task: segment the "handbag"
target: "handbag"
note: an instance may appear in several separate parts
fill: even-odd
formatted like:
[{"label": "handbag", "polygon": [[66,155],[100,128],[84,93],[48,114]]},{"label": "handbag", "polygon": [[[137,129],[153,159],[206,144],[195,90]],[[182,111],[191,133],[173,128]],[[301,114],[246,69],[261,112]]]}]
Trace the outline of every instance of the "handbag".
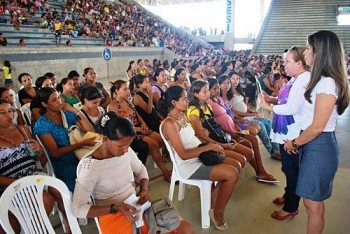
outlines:
[{"label": "handbag", "polygon": [[[67,120],[65,115],[63,111],[61,111],[61,114],[64,128],[67,130],[68,135],[70,144],[75,144],[80,142],[88,138],[84,132],[76,125],[73,125],[69,127],[68,126]],[[75,150],[74,152],[76,156],[79,160],[85,156],[92,153],[94,151],[101,145],[102,145],[102,142],[98,141],[94,146],[83,146]]]},{"label": "handbag", "polygon": [[224,133],[221,126],[215,122],[214,116],[212,110],[211,111],[209,108],[211,116],[208,115],[206,116],[210,118],[201,118],[202,126],[209,131],[209,137],[214,140],[221,143],[227,143],[231,142],[231,138],[229,134]]},{"label": "handbag", "polygon": [[[214,151],[207,151],[202,153],[198,156],[200,160],[204,165],[209,166],[215,165],[222,162],[223,161],[225,157],[224,155],[220,155]],[[207,143],[203,143],[198,146],[199,147],[209,144]]]},{"label": "handbag", "polygon": [[149,230],[148,234],[167,233],[172,231],[178,228],[180,224],[180,217],[177,210],[176,209],[168,198],[163,198],[152,202],[151,206],[150,208],[146,210],[145,214],[146,220],[148,224]]}]

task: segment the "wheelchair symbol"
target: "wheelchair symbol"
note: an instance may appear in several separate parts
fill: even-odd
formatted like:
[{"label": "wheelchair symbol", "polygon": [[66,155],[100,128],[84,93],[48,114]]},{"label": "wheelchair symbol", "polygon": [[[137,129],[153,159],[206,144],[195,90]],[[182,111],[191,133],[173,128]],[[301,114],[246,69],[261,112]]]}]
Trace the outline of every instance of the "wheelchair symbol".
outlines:
[{"label": "wheelchair symbol", "polygon": [[112,53],[110,49],[106,48],[105,48],[102,53],[102,57],[107,61],[111,59],[112,57]]}]

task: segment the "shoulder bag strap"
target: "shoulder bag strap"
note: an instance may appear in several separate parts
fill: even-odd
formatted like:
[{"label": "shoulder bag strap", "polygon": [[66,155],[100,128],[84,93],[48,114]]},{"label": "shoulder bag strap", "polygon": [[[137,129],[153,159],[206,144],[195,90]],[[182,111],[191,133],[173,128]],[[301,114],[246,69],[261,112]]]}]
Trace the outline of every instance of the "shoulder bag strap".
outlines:
[{"label": "shoulder bag strap", "polygon": [[85,117],[92,126],[93,128],[95,125],[90,118],[86,112],[82,109],[81,110],[81,111],[84,115]]},{"label": "shoulder bag strap", "polygon": [[66,128],[68,131],[68,125],[66,117],[64,112],[62,111],[61,110],[61,115],[64,128]]}]

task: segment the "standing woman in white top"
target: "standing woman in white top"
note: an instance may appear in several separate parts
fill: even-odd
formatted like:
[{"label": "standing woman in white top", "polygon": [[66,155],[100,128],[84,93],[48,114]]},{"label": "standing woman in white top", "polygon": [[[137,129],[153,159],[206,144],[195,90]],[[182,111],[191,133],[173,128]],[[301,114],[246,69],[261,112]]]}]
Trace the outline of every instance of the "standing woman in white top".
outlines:
[{"label": "standing woman in white top", "polygon": [[330,31],[319,31],[308,36],[307,47],[304,53],[306,62],[311,68],[311,76],[309,84],[304,95],[306,99],[303,112],[303,120],[301,125],[302,133],[297,137],[292,140],[285,140],[285,149],[289,151],[296,151],[301,146],[301,157],[299,174],[296,191],[296,194],[302,197],[308,214],[307,233],[317,234],[323,232],[325,223],[324,219],[325,211],[324,200],[331,196],[334,177],[338,167],[339,155],[339,151],[337,141],[335,137],[335,128],[338,115],[341,115],[349,105],[349,90],[346,75],[343,46],[336,34]]},{"label": "standing woman in white top", "polygon": [[[310,73],[307,69],[307,66],[303,54],[305,47],[299,47],[293,46],[287,53],[284,62],[287,74],[293,78],[284,86],[280,90],[277,98],[271,97],[265,93],[261,99],[263,102],[261,106],[264,109],[274,113],[272,124],[272,130],[270,134],[271,141],[278,143],[280,149],[282,165],[282,170],[286,177],[286,185],[283,197],[278,197],[273,200],[273,203],[279,205],[283,205],[282,209],[274,211],[271,215],[272,218],[279,220],[285,220],[286,218],[293,217],[298,214],[298,210],[300,198],[295,192],[298,178],[300,156],[299,151],[291,154],[284,150],[284,140],[296,138],[300,133],[300,127],[302,120],[302,111],[305,103],[305,99],[303,95],[310,80]],[[267,102],[275,104],[274,106],[270,106]]]}]

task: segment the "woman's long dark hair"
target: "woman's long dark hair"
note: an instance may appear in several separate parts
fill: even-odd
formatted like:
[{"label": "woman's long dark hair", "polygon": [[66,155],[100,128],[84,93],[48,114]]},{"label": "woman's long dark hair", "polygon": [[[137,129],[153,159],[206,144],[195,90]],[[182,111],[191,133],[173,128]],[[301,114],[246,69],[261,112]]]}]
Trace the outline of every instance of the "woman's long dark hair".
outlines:
[{"label": "woman's long dark hair", "polygon": [[337,109],[338,114],[341,115],[349,105],[350,98],[349,97],[349,87],[346,74],[345,67],[344,55],[343,46],[338,36],[334,32],[322,30],[308,36],[308,43],[311,48],[313,52],[314,58],[314,62],[311,68],[311,75],[310,82],[307,87],[304,95],[307,101],[311,104],[311,94],[317,83],[321,80],[321,76],[330,77],[335,81],[338,93],[338,97],[336,101]]},{"label": "woman's long dark hair", "polygon": [[134,62],[136,61],[131,61],[130,60],[129,65],[126,71],[127,73],[131,68],[132,64],[136,63]]},{"label": "woman's long dark hair", "polygon": [[111,82],[111,89],[110,87],[111,98],[114,99],[115,91],[120,89],[122,84],[127,83],[126,81],[122,80],[118,80],[114,82]]},{"label": "woman's long dark hair", "polygon": [[63,91],[63,85],[67,84],[69,80],[73,80],[73,77],[65,77],[67,78],[63,78],[60,83],[59,82],[56,86],[56,90],[62,93]]},{"label": "woman's long dark hair", "polygon": [[35,86],[36,90],[37,90],[41,89],[43,84],[45,80],[50,79],[50,78],[45,76],[41,76],[37,78],[35,82]]},{"label": "woman's long dark hair", "polygon": [[47,104],[49,100],[50,96],[52,93],[57,92],[54,88],[48,87],[44,87],[37,91],[37,93],[36,97],[40,104],[40,115],[44,115],[47,111],[47,108],[42,105],[42,102]]},{"label": "woman's long dark hair", "polygon": [[[201,80],[197,80],[192,83],[188,94],[189,104],[190,106],[194,106],[197,108],[198,108],[200,114],[200,118],[205,118],[203,111],[200,107],[201,104],[200,103],[197,97],[195,97],[194,93],[199,93],[200,91],[203,87],[208,85],[208,82],[206,81]],[[207,103],[205,103],[206,107],[207,108],[208,108]]]},{"label": "woman's long dark hair", "polygon": [[162,71],[165,71],[165,69],[161,67],[159,68],[155,71],[155,73],[153,79],[156,83],[157,82],[157,78]]},{"label": "woman's long dark hair", "polygon": [[164,97],[165,95],[165,98],[160,100],[158,104],[158,112],[164,117],[166,117],[170,110],[174,108],[173,107],[172,101],[178,101],[181,97],[184,90],[185,92],[185,89],[180,86],[170,86],[166,91]]},{"label": "woman's long dark hair", "polygon": [[129,119],[120,117],[114,112],[110,111],[100,117],[95,127],[96,132],[97,132],[105,136],[110,140],[119,140],[126,137],[133,137],[137,134],[133,126]]},{"label": "woman's long dark hair", "polygon": [[[239,76],[237,72],[233,71],[228,74],[231,84],[231,89],[230,89],[232,93],[232,97],[228,100],[231,100],[233,98],[234,94],[233,89],[234,89],[233,85],[231,81],[231,77],[234,75],[235,75]],[[238,93],[244,97],[245,97],[245,94],[242,87],[241,88],[241,84],[239,81],[239,83],[236,88],[235,88]]]},{"label": "woman's long dark hair", "polygon": [[177,69],[174,75],[174,81],[177,81],[178,80],[178,76],[182,73],[183,70],[184,72],[185,68],[181,67]]},{"label": "woman's long dark hair", "polygon": [[[225,74],[221,75],[218,79],[219,85],[220,85],[227,80],[230,82],[231,86],[226,95],[228,100],[231,100],[232,99],[234,95],[233,93],[233,89],[231,81],[229,76]],[[220,94],[221,98],[223,96],[222,91],[220,88]]]},{"label": "woman's long dark hair", "polygon": [[81,101],[83,105],[85,103],[85,99],[90,100],[88,101],[93,100],[94,100],[98,98],[102,98],[102,95],[98,89],[94,86],[89,86],[85,88],[82,91],[82,97]]}]

